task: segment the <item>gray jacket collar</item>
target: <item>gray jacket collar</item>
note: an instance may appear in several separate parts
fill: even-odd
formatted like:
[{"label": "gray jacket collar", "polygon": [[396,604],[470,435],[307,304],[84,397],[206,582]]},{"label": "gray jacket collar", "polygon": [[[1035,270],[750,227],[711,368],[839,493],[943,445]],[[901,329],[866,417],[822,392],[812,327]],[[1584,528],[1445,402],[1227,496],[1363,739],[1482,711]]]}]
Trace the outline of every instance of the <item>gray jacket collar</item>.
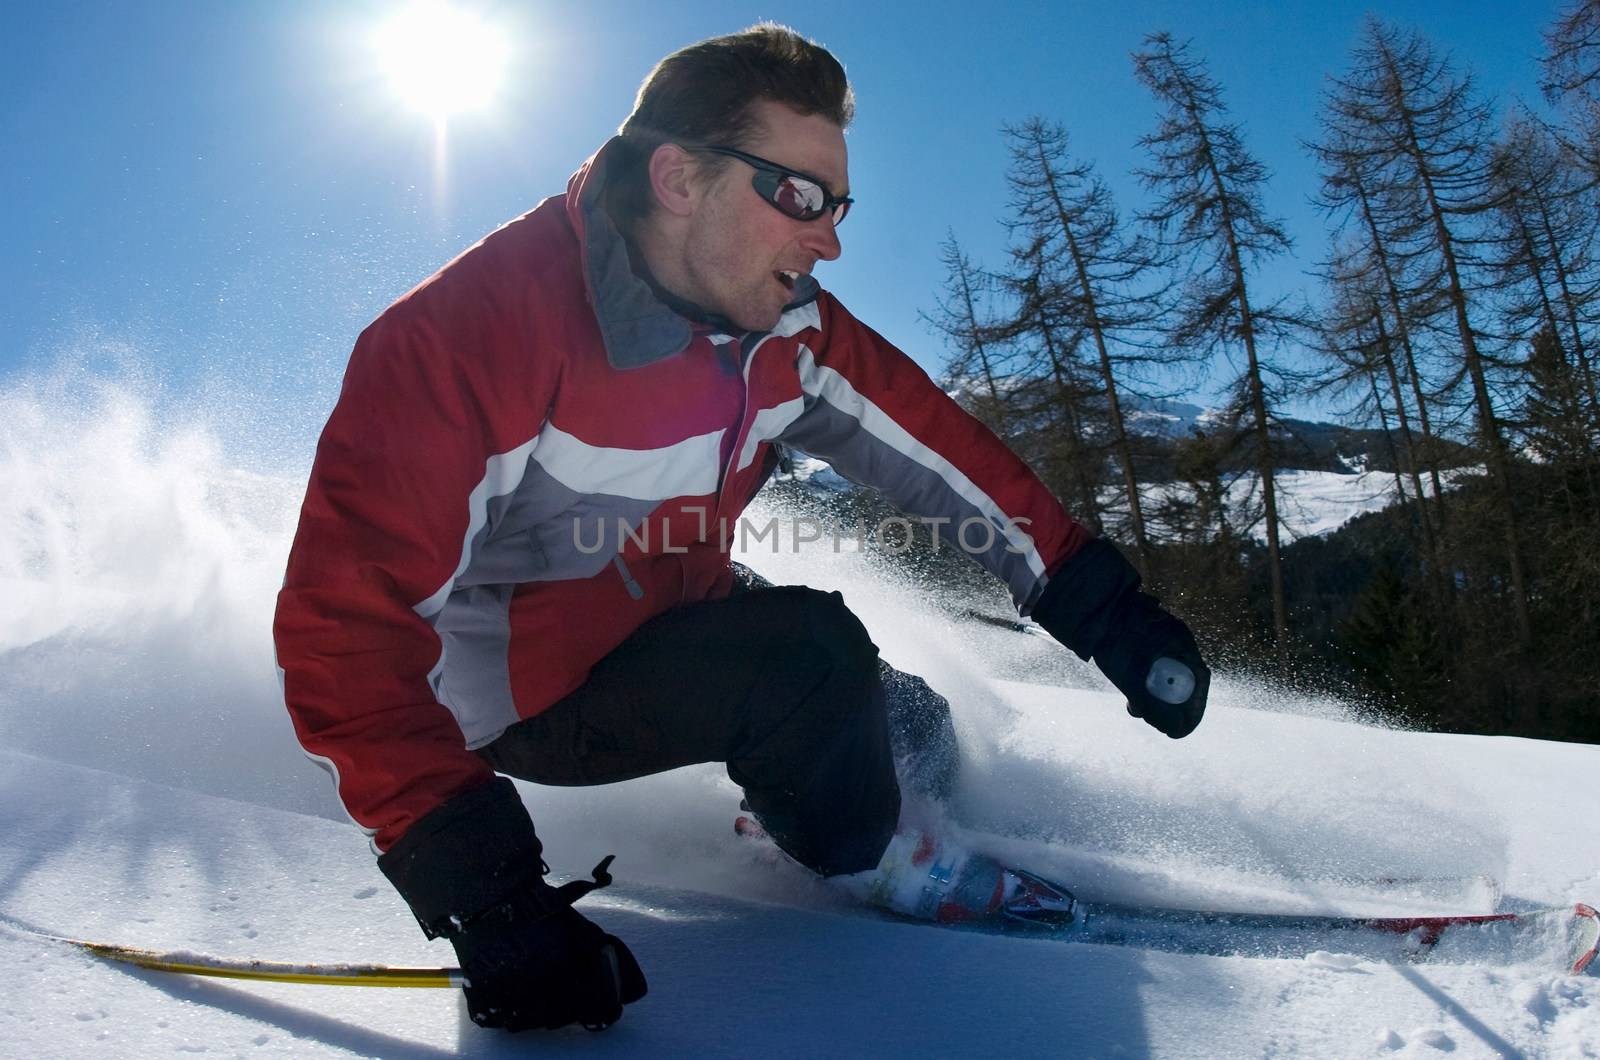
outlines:
[{"label": "gray jacket collar", "polygon": [[[625,240],[603,206],[606,157],[613,137],[569,183],[569,197],[576,195],[578,208],[573,219],[580,239],[585,280],[611,366],[621,369],[643,367],[684,351],[698,330],[740,335],[732,324],[674,296],[634,272]],[[812,302],[820,292],[820,286],[807,274],[796,281],[795,296],[784,312]]]}]

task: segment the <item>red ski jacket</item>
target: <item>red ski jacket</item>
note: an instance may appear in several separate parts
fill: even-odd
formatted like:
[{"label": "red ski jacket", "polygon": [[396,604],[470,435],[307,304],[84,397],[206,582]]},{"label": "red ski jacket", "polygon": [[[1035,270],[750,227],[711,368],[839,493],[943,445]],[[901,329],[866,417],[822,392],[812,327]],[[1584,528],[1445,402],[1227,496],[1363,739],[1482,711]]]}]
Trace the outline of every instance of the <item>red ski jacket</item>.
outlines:
[{"label": "red ski jacket", "polygon": [[275,641],[285,697],[301,745],[332,773],[344,807],[383,852],[422,814],[493,776],[473,752],[520,719],[539,714],[583,682],[592,666],[648,619],[676,605],[727,595],[733,585],[728,553],[739,515],[773,470],[775,442],[814,455],[914,516],[989,523],[993,540],[969,529],[964,541],[990,547],[974,557],[1007,583],[1021,614],[1027,614],[1053,571],[1088,538],[1022,461],[938,388],[912,360],[861,323],[807,277],[771,333],[727,335],[671,309],[631,268],[624,242],[601,205],[606,153],[604,148],[570,180],[568,191],[492,233],[394,304],[361,334],[350,359],[340,397],[320,439],[276,614]]}]

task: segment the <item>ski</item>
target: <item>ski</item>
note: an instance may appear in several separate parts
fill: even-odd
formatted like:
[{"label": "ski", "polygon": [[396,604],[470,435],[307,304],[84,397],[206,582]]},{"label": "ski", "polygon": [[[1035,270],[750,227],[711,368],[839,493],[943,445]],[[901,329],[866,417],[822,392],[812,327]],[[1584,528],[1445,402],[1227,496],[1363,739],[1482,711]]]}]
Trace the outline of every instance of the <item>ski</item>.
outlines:
[{"label": "ski", "polygon": [[26,936],[73,947],[100,958],[163,972],[232,979],[317,985],[419,988],[444,988],[464,986],[466,980],[458,968],[445,967],[415,967],[374,964],[333,963],[296,963],[234,958],[179,950],[161,951],[67,937],[34,930],[6,917],[1,923]]},{"label": "ski", "polygon": [[1302,958],[1325,952],[1384,962],[1436,959],[1470,963],[1553,963],[1568,974],[1584,974],[1600,950],[1600,913],[1585,903],[1513,913],[1423,916],[1356,916],[1244,913],[1079,903],[1079,919],[1062,932],[1079,941],[1213,955]]},{"label": "ski", "polygon": [[[877,870],[831,881],[867,905],[898,918],[986,932],[1209,955],[1307,959],[1322,954],[1391,963],[1435,959],[1469,963],[1530,962],[1556,966],[1570,974],[1584,974],[1600,951],[1600,913],[1588,904],[1489,914],[1379,916],[1253,913],[1082,902],[1067,887],[924,833],[908,831],[895,834]],[[756,821],[742,816],[735,821],[736,833],[776,849]]]}]

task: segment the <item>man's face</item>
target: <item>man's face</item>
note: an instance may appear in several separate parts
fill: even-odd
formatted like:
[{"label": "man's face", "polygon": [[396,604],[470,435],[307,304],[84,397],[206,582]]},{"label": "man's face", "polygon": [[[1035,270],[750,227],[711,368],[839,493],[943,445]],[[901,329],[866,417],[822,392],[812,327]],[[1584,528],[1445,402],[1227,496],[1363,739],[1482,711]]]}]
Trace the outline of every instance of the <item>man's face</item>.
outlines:
[{"label": "man's face", "polygon": [[[841,249],[830,214],[809,222],[793,219],[772,206],[752,186],[753,168],[743,161],[728,158],[722,171],[711,179],[690,223],[683,266],[692,290],[680,293],[708,310],[726,317],[743,329],[760,331],[772,328],[794,296],[793,283],[784,273],[810,274],[817,261],[837,259]],[[821,179],[834,196],[848,195],[847,155],[842,129],[820,115],[803,116],[785,105],[760,100],[753,105],[756,133],[741,150]]]}]

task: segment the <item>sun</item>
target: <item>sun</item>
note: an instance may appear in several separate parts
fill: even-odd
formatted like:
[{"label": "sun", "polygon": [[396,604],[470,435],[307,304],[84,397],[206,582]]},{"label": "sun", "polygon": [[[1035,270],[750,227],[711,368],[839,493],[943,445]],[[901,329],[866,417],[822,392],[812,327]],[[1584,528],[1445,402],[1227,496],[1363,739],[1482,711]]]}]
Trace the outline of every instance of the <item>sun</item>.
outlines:
[{"label": "sun", "polygon": [[383,66],[395,91],[409,106],[439,121],[456,114],[483,108],[492,101],[502,82],[510,47],[501,32],[477,16],[438,0],[423,0],[402,10],[380,28],[374,41]]}]

